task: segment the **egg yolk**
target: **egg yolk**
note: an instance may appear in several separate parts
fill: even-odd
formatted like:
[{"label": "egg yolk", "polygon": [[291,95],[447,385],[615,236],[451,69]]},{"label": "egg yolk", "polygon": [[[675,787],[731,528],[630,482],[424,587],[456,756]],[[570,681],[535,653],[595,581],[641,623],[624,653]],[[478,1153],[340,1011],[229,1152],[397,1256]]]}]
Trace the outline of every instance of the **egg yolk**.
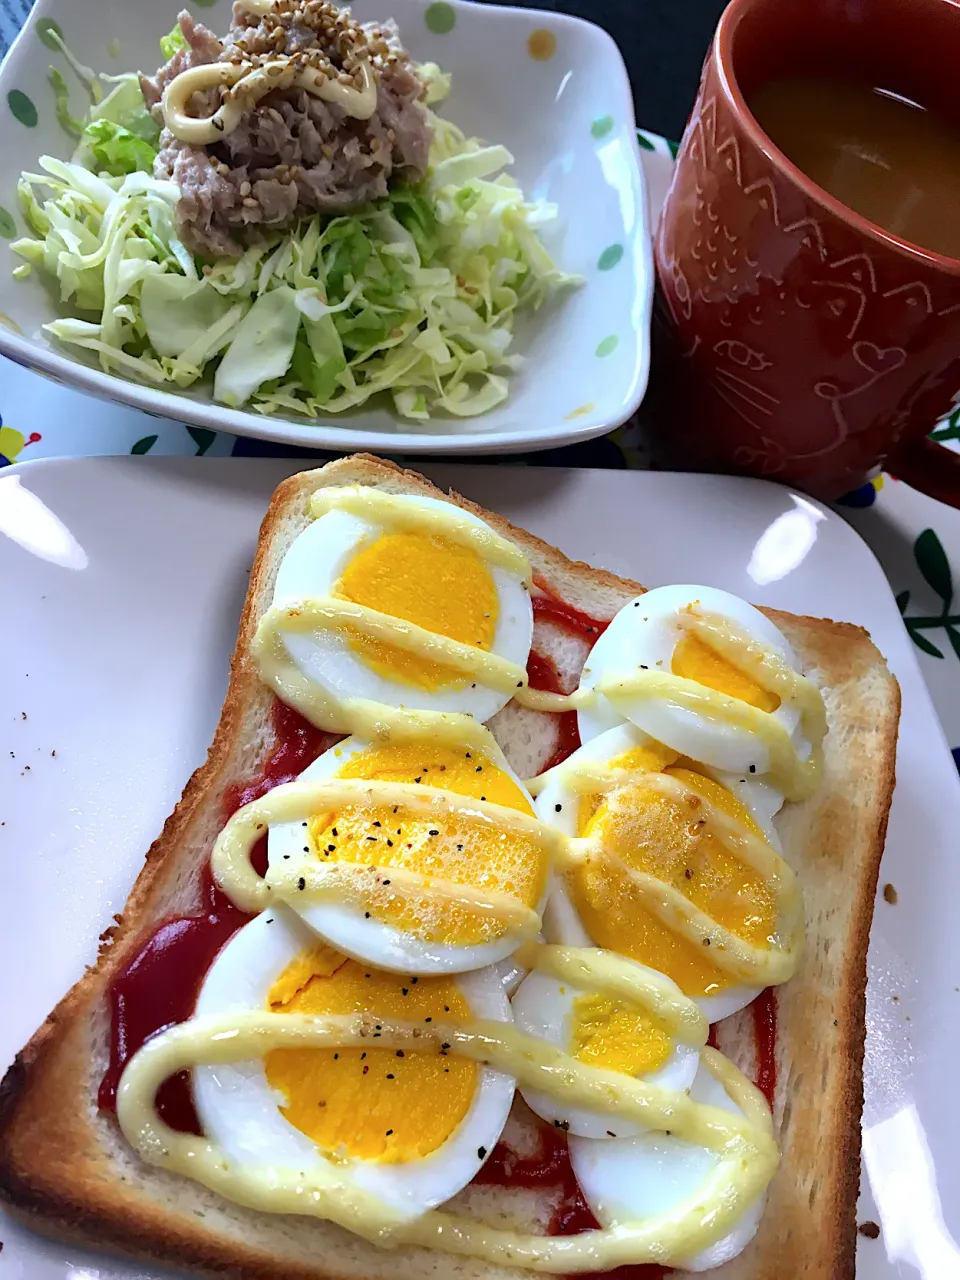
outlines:
[{"label": "egg yolk", "polygon": [[673,674],[693,681],[709,688],[745,702],[766,712],[773,712],[780,706],[780,698],[756,683],[747,675],[696,636],[688,635],[681,639],[674,649],[671,664]]},{"label": "egg yolk", "polygon": [[598,799],[580,811],[580,834],[598,839],[625,866],[600,858],[577,871],[571,878],[576,904],[583,923],[596,945],[616,950],[670,976],[689,996],[710,995],[735,984],[736,980],[709,960],[708,949],[675,933],[648,910],[625,868],[641,870],[672,886],[724,928],[755,946],[769,946],[776,931],[776,901],[765,879],[729,850],[701,819],[702,797],[756,835],[763,835],[745,808],[727,788],[685,766],[687,762],[680,758],[663,770],[696,793],[681,803],[639,780]]},{"label": "egg yolk", "polygon": [[[525,906],[535,908],[544,893],[549,864],[545,851],[532,839],[451,814],[434,817],[373,805],[348,807],[310,821],[309,832],[318,858],[376,867],[377,874],[361,881],[363,907],[376,919],[421,940],[474,946],[503,936],[509,924],[494,916],[482,915],[431,886],[431,877],[471,888],[509,895]],[[460,796],[479,798],[532,815],[533,809],[519,786],[481,752],[421,743],[403,743],[362,752],[346,760],[338,776],[437,786]],[[389,876],[391,866],[418,873],[422,880],[401,882]]]},{"label": "egg yolk", "polygon": [[668,1033],[645,1011],[596,993],[579,995],[574,1001],[571,1050],[574,1056],[585,1064],[622,1072],[634,1076],[650,1073],[661,1068],[672,1052],[672,1042]]},{"label": "egg yolk", "polygon": [[[489,651],[495,636],[498,617],[498,593],[488,564],[472,549],[439,536],[410,532],[383,534],[351,559],[334,591],[339,597],[381,612],[465,644]],[[442,664],[425,659],[385,642],[365,637],[354,628],[347,628],[351,650],[381,676],[426,690],[457,687],[465,683],[464,675]]]},{"label": "egg yolk", "polygon": [[[270,1052],[264,1060],[268,1083],[286,1099],[280,1110],[288,1121],[327,1152],[366,1160],[395,1164],[424,1157],[444,1144],[467,1114],[477,1086],[477,1064],[454,1054],[435,1055],[373,1047],[372,1036],[368,1046],[333,1049],[283,1049]],[[444,977],[408,977],[382,972],[352,961],[327,946],[319,945],[292,962],[269,991],[268,1008],[276,1012],[300,1012],[318,1015],[346,1015],[365,1011],[381,1019],[408,1022],[464,1022],[470,1018],[470,1007],[454,980]]]}]

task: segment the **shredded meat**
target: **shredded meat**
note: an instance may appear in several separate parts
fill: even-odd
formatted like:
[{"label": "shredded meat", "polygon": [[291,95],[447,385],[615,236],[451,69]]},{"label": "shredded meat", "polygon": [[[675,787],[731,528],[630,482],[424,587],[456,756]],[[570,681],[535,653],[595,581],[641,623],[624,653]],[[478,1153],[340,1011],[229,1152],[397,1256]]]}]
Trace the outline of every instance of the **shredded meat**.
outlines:
[{"label": "shredded meat", "polygon": [[[181,237],[191,250],[210,259],[240,255],[245,243],[244,228],[283,228],[305,213],[342,211],[385,195],[391,178],[416,182],[426,170],[432,133],[422,104],[423,86],[396,41],[394,31],[381,28],[370,34],[390,53],[377,66],[377,109],[368,121],[350,117],[338,104],[325,102],[299,88],[272,91],[246,113],[236,129],[211,146],[191,146],[164,129],[155,170],[157,178],[172,179],[181,190],[178,218]],[[223,42],[184,11],[179,20],[187,45],[151,78],[140,77],[145,102],[163,122],[159,104],[166,87],[179,73],[194,66],[243,57],[271,58],[316,50],[321,40],[315,19],[323,0],[299,0],[298,4],[280,5],[282,12],[262,18],[235,6],[232,28]],[[192,96],[189,111],[196,116],[210,115],[218,108],[218,90]],[[339,66],[340,49],[326,47],[321,50]]]}]

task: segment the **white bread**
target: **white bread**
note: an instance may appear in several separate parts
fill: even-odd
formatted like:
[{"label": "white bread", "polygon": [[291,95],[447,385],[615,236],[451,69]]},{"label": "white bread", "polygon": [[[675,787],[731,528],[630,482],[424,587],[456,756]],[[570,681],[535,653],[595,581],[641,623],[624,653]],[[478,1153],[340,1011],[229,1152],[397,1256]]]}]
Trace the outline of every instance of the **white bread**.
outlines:
[{"label": "white bread", "polygon": [[[381,1251],[334,1226],[306,1218],[257,1214],[224,1201],[198,1185],[142,1164],[126,1144],[113,1117],[97,1112],[96,1092],[107,1061],[110,1027],[106,995],[113,977],[162,919],[196,910],[198,874],[221,824],[223,794],[231,784],[256,776],[273,745],[272,696],[261,684],[247,653],[256,622],[271,600],[277,568],[287,548],[308,521],[307,498],[319,486],[363,483],[390,491],[446,497],[421,477],[362,454],[290,478],[277,489],[262,526],[222,715],[206,763],[198,769],[153,846],[119,921],[103,934],[99,957],[19,1055],[0,1086],[0,1198],[37,1231],[204,1274],[282,1280],[358,1277],[368,1280],[488,1280],[531,1275],[426,1250]],[[787,808],[779,825],[787,857],[799,873],[805,901],[807,944],[798,974],[777,992],[778,1039],[775,1120],[784,1154],[758,1235],[739,1258],[709,1274],[720,1280],[767,1280],[774,1275],[806,1280],[837,1280],[854,1275],[855,1205],[858,1187],[866,948],[893,780],[900,689],[865,632],[851,625],[769,611],[824,694],[829,721],[823,785],[813,800]],[[529,553],[539,585],[589,615],[606,620],[642,588],[638,584],[566,559],[559,551],[452,493],[448,500],[475,511]],[[551,1191],[469,1187],[449,1207],[527,1230],[544,1230],[556,1200]],[[490,724],[521,777],[535,773],[554,751],[555,720],[509,705]],[[534,648],[552,657],[569,687],[574,688],[587,648],[559,629],[537,622]],[[755,1036],[746,1012],[720,1025],[720,1047],[752,1073]],[[529,1116],[518,1102],[504,1137],[519,1150],[532,1140]]]}]

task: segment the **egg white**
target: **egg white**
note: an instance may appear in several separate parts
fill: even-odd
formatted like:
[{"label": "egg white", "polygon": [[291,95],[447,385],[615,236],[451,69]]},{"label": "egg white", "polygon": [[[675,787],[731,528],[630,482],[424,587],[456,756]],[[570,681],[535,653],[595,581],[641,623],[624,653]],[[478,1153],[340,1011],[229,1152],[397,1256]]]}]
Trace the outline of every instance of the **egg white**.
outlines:
[{"label": "egg white", "polygon": [[[482,1066],[472,1104],[457,1129],[440,1147],[421,1159],[393,1164],[349,1158],[337,1164],[344,1182],[373,1194],[411,1219],[458,1193],[475,1175],[483,1162],[477,1151],[490,1152],[500,1136],[512,1105],[515,1083],[511,1076]],[[308,1177],[310,1168],[327,1160],[318,1146],[281,1114],[279,1096],[270,1086],[262,1058],[244,1062],[198,1067],[193,1070],[193,1097],[206,1136],[219,1145],[231,1163],[262,1168],[271,1166],[294,1167]],[[272,985],[302,951],[317,944],[314,934],[293,912],[279,904],[261,913],[235,935],[218,954],[205,979],[194,1011],[200,1016],[265,1010]],[[475,1018],[512,1022],[510,1005],[497,973],[483,970],[455,979]]]},{"label": "egg white", "polygon": [[[548,775],[546,784],[535,801],[538,818],[569,836],[577,836],[578,795],[565,780],[565,771],[585,764],[602,764],[638,747],[652,744],[650,736],[629,722],[622,722],[588,741]],[[548,941],[574,946],[592,946],[596,944],[583,925],[564,877],[556,875],[553,879],[543,918],[543,932]],[[780,844],[769,809],[781,794],[768,784],[744,776],[704,767],[704,773],[732,791],[752,816],[773,846],[779,851]],[[763,988],[737,984],[714,995],[691,995],[712,1024],[750,1004]]]},{"label": "egg white", "polygon": [[[328,902],[301,903],[297,901],[293,905],[298,914],[328,943],[349,956],[389,971],[413,974],[461,973],[505,962],[517,946],[516,936],[508,932],[501,939],[473,945],[424,941],[375,918],[366,919],[363,911],[354,905]],[[315,861],[315,854],[305,851],[305,831],[301,822],[271,826],[268,838],[268,861],[270,866],[292,870],[299,865]],[[377,749],[372,744],[352,735],[320,755],[299,777],[300,781],[318,782],[337,776],[352,756]],[[493,739],[483,751],[489,760],[512,779],[532,804],[532,800]],[[542,913],[546,900],[546,891],[536,910]],[[462,799],[469,806],[469,797]]]},{"label": "egg white", "polygon": [[[543,973],[531,972],[521,983],[512,998],[513,1016],[518,1029],[571,1053],[574,1022],[574,1001],[583,991]],[[607,1141],[613,1138],[644,1134],[645,1128],[637,1122],[605,1112],[570,1106],[544,1092],[521,1088],[522,1096],[529,1107],[546,1121],[565,1127],[569,1134]],[[665,1063],[656,1071],[635,1077],[647,1083],[682,1092],[689,1088],[697,1074],[699,1050],[674,1041],[672,1050]],[[643,974],[652,973],[647,967],[638,964],[636,968]]]},{"label": "egg white", "polygon": [[[719,1156],[700,1146],[662,1132],[647,1132],[638,1137],[603,1140],[572,1136],[568,1144],[572,1168],[586,1202],[601,1225],[627,1221],[644,1221],[655,1215],[669,1214],[696,1195],[719,1161]],[[697,1273],[717,1267],[737,1256],[754,1237],[764,1211],[765,1194],[748,1206],[728,1234],[701,1252],[681,1260],[670,1259],[671,1267]],[[739,1115],[743,1114],[713,1074],[702,1063],[690,1090],[691,1099]]]},{"label": "egg white", "polygon": [[[282,632],[289,656],[304,676],[338,698],[354,696],[397,707],[469,714],[484,723],[505,706],[511,695],[484,687],[467,676],[461,686],[431,691],[386,677],[368,667],[340,631],[333,629],[307,633]],[[303,599],[331,595],[352,559],[385,532],[379,525],[345,511],[332,510],[307,526],[288,549],[279,567],[273,601],[278,607]],[[531,646],[533,621],[530,597],[519,578],[498,566],[488,566],[497,592],[499,612],[490,653],[525,667]],[[448,503],[425,497],[403,496],[398,499],[415,507],[448,509]],[[487,527],[480,518],[458,508],[458,515],[481,528]]]},{"label": "egg white", "polygon": [[[624,606],[597,641],[587,658],[580,687],[592,690],[604,678],[634,674],[639,667],[670,673],[674,650],[686,633],[681,625],[682,613],[691,603],[730,619],[742,632],[778,653],[793,669],[800,671],[798,658],[778,628],[757,609],[728,592],[711,587],[676,585],[655,588]],[[711,766],[732,772],[764,775],[770,769],[769,750],[758,735],[742,727],[714,723],[663,698],[618,697],[615,705],[603,694],[578,712],[578,727],[583,743],[627,719],[673,750]],[[798,710],[783,703],[772,715],[790,735],[802,759],[809,755],[810,745],[800,733]]]}]

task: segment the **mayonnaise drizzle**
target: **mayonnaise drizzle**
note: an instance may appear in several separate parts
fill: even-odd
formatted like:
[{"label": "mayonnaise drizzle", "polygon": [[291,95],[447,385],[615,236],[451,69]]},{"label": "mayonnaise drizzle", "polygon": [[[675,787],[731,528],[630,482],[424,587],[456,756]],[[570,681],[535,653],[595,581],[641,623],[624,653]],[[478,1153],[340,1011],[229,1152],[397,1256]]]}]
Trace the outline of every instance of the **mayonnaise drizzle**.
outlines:
[{"label": "mayonnaise drizzle", "polygon": [[532,569],[528,558],[520,547],[498,534],[486,524],[477,524],[453,504],[437,507],[418,504],[400,496],[367,486],[339,486],[318,489],[311,497],[310,512],[316,519],[332,510],[344,510],[376,524],[394,529],[423,532],[440,536],[473,550],[486,561],[510,572],[528,585],[532,582]]},{"label": "mayonnaise drizzle", "polygon": [[261,618],[255,642],[257,650],[268,648],[277,630],[289,633],[350,628],[371,639],[383,641],[426,660],[435,661],[470,676],[474,676],[488,687],[499,691],[520,694],[528,681],[525,668],[493,654],[360,604],[333,596],[273,605]]},{"label": "mayonnaise drizzle", "polygon": [[[127,1139],[146,1161],[191,1177],[236,1202],[263,1211],[305,1214],[328,1219],[375,1243],[421,1245],[480,1258],[493,1264],[511,1264],[568,1274],[648,1261],[678,1261],[718,1240],[765,1190],[779,1162],[769,1111],[761,1094],[721,1054],[702,1046],[702,1059],[743,1112],[742,1116],[694,1102],[685,1093],[668,1090],[618,1072],[586,1065],[554,1046],[495,1021],[421,1027],[384,1019],[372,1011],[350,1017],[321,1017],[305,1014],[243,1013],[197,1018],[169,1029],[147,1042],[126,1066],[118,1092],[118,1120]],[[650,1130],[667,1130],[718,1155],[718,1164],[698,1194],[679,1209],[638,1224],[620,1224],[561,1240],[506,1231],[437,1210],[403,1223],[395,1211],[344,1176],[344,1163],[321,1154],[309,1172],[283,1167],[233,1167],[213,1143],[171,1130],[157,1115],[154,1096],[165,1078],[198,1065],[257,1059],[278,1048],[368,1045],[375,1039],[379,1047],[426,1053],[453,1052],[512,1075],[520,1086],[543,1091],[562,1102],[634,1119]],[[707,1024],[690,1000],[667,994],[659,979],[613,953],[531,945],[522,950],[524,961],[585,986],[649,1007],[688,1043],[703,1045]]]},{"label": "mayonnaise drizzle", "polygon": [[[300,821],[352,804],[399,808],[435,819],[442,815],[532,841],[563,872],[593,861],[612,864],[629,877],[648,909],[671,930],[691,942],[711,948],[710,961],[736,979],[766,986],[788,981],[797,967],[802,937],[802,904],[794,873],[771,846],[678,779],[659,773],[642,774],[644,784],[691,810],[703,833],[713,832],[732,853],[770,881],[777,910],[778,930],[767,946],[754,946],[714,920],[673,886],[622,861],[597,838],[569,837],[523,811],[420,784],[336,778],[321,782],[290,782],[279,786],[233,813],[217,839],[210,863],[217,886],[242,910],[256,913],[278,897],[296,908],[298,902],[328,901],[351,902],[359,897],[358,880],[376,873],[376,868],[339,861],[327,864],[309,852],[279,869],[273,865],[262,879],[250,864],[250,853],[267,825]],[[408,869],[400,874],[409,884],[421,883],[433,896],[488,917],[500,919],[518,942],[537,933],[540,917],[519,899],[455,883],[429,873]]]},{"label": "mayonnaise drizzle", "polygon": [[[251,62],[217,62],[192,67],[179,73],[167,86],[163,94],[161,106],[167,129],[183,142],[200,146],[214,143],[236,130],[244,115],[272,90],[299,88],[324,101],[338,105],[347,115],[360,120],[370,119],[377,107],[377,83],[374,72],[365,58],[358,59],[354,69],[360,85],[341,83],[332,65],[301,65],[286,56],[255,65]],[[211,116],[203,118],[191,116],[187,109],[193,94],[212,89],[227,89],[224,100]]]},{"label": "mayonnaise drizzle", "polygon": [[[680,624],[781,700],[799,711],[801,728],[811,746],[808,756],[802,760],[788,730],[774,715],[704,685],[663,670],[634,670],[609,676],[590,689],[580,688],[566,695],[530,689],[526,670],[482,649],[466,645],[378,611],[333,597],[274,605],[261,617],[252,648],[263,681],[320,729],[369,735],[372,705],[338,697],[305,678],[290,657],[283,639],[283,632],[349,627],[373,639],[383,640],[427,660],[440,662],[494,689],[508,693],[525,708],[554,713],[585,708],[602,695],[614,704],[639,697],[661,699],[718,726],[740,728],[756,736],[769,753],[769,777],[790,801],[807,798],[817,787],[822,766],[822,741],[827,727],[822,695],[813,683],[790,667],[780,655],[734,627],[727,619],[692,606],[680,613]],[[452,503],[446,508],[415,504],[400,496],[363,486],[321,488],[311,497],[310,510],[316,517],[339,508],[389,528],[415,529],[449,538],[474,549],[483,558],[531,582],[530,561],[519,548],[489,528],[475,525]],[[392,711],[384,708],[376,718],[388,734]]]}]

